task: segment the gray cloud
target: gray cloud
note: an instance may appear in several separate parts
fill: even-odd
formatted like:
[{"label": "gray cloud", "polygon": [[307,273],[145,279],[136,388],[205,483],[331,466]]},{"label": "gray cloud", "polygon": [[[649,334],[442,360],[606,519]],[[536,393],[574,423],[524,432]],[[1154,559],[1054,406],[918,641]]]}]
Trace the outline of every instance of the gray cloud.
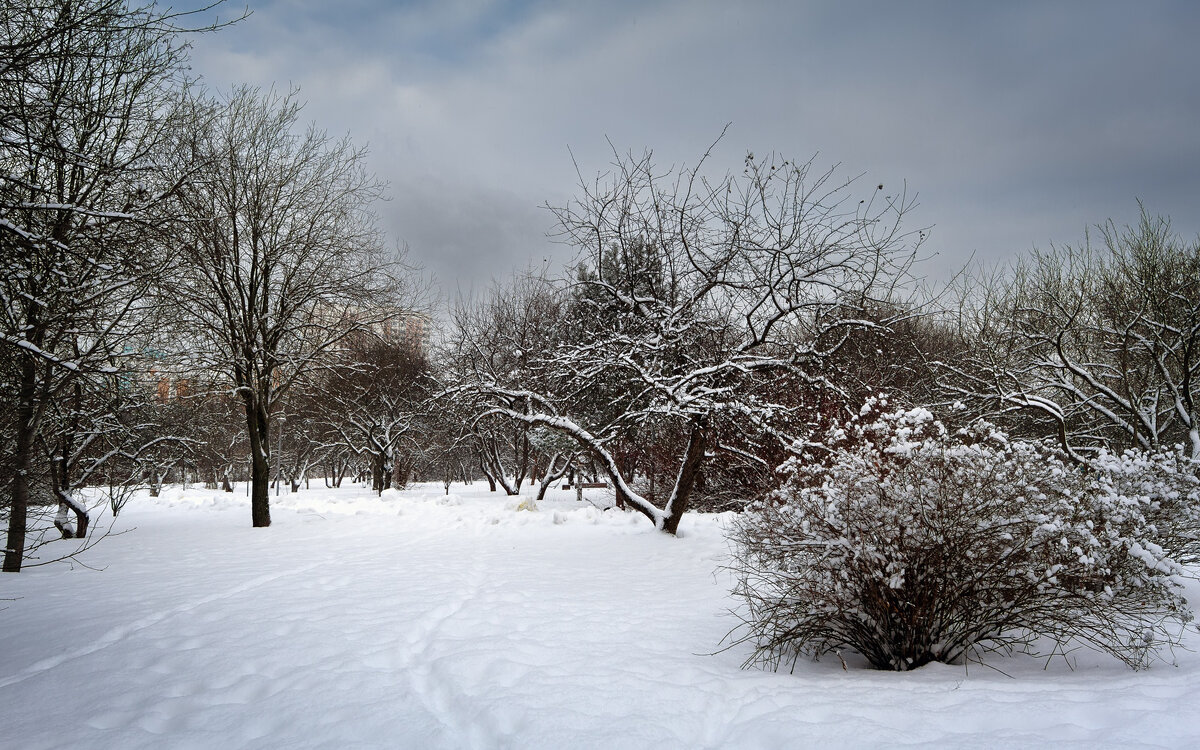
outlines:
[{"label": "gray cloud", "polygon": [[577,181],[568,146],[586,175],[603,169],[611,158],[606,137],[621,149],[653,148],[664,164],[693,162],[727,122],[734,124],[713,158],[715,169],[737,169],[746,149],[843,164],[872,184],[906,182],[922,196],[913,224],[936,225],[929,246],[947,269],[974,254],[989,259],[1010,257],[1035,245],[1079,242],[1086,225],[1109,218],[1134,221],[1138,197],[1153,211],[1172,215],[1177,230],[1189,237],[1200,231],[1200,140],[1194,134],[1200,115],[1200,61],[1194,42],[1200,29],[1200,7],[1187,2],[1105,3],[710,3],[356,2],[333,4],[312,1],[251,3],[255,15],[232,30],[197,41],[193,67],[217,86],[236,81],[301,85],[310,116],[328,129],[370,142],[374,168],[393,184],[393,200],[380,209],[389,231],[440,277],[477,285],[513,266],[571,255],[544,238],[551,219],[538,205],[563,202]]},{"label": "gray cloud", "polygon": [[564,258],[564,249],[548,242],[547,232],[553,228],[550,213],[512,194],[443,182],[432,176],[421,179],[406,179],[393,186],[392,211],[387,212],[386,224],[392,235],[408,246],[415,260],[434,276],[446,292],[481,290],[492,279],[502,278],[512,270]]}]

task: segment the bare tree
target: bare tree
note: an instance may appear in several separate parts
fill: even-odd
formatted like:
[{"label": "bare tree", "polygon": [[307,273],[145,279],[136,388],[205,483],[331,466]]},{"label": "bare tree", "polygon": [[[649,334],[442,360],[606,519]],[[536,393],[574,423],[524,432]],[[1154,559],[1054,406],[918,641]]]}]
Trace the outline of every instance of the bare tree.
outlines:
[{"label": "bare tree", "polygon": [[270,424],[279,400],[300,378],[320,364],[340,341],[395,314],[396,266],[385,259],[371,207],[384,188],[364,167],[364,152],[345,139],[335,140],[312,126],[299,130],[300,103],[294,93],[286,95],[239,88],[221,102],[196,102],[196,120],[204,123],[185,144],[205,166],[186,186],[182,196],[190,219],[182,245],[183,271],[169,290],[205,367],[223,374],[243,402],[252,463],[252,525],[269,526]]},{"label": "bare tree", "polygon": [[530,438],[545,463],[539,479],[536,502],[542,501],[550,487],[565,476],[572,470],[579,455],[578,447],[572,439],[551,430],[540,429],[531,431]]},{"label": "bare tree", "polygon": [[531,271],[514,275],[508,282],[494,284],[486,298],[477,300],[459,300],[454,311],[455,335],[448,370],[452,384],[445,397],[463,401],[471,412],[470,431],[473,435],[481,468],[493,489],[499,484],[509,496],[518,494],[536,456],[529,438],[529,425],[492,409],[487,393],[474,387],[482,382],[543,390],[549,388],[559,375],[545,364],[547,355],[563,341],[568,299],[563,288],[543,275]]},{"label": "bare tree", "polygon": [[1200,459],[1200,294],[1200,242],[1186,243],[1172,233],[1167,220],[1143,212],[1138,226],[1119,228],[1110,222],[1098,228],[1102,244],[1038,251],[1011,271],[979,286],[985,291],[963,304],[962,348],[957,355],[939,362],[948,394],[970,410],[1039,436],[1052,434],[1072,460],[1085,461],[1096,448],[1156,450],[1182,443],[1194,459]]},{"label": "bare tree", "polygon": [[[155,270],[162,267],[164,208],[177,187],[159,167],[161,148],[176,119],[175,95],[182,83],[187,58],[181,32],[206,29],[184,29],[188,13],[178,14],[150,5],[136,8],[116,0],[83,0],[69,3],[6,3],[0,10],[0,263],[6,270],[0,278],[0,352],[15,365],[3,385],[12,414],[5,440],[13,458],[6,477],[9,525],[3,570],[19,571],[25,547],[26,524],[37,443],[75,442],[71,430],[84,429],[81,413],[54,422],[69,433],[49,436],[47,414],[63,398],[80,402],[91,381],[111,375],[146,318],[144,307]],[[81,527],[86,525],[86,510],[74,500],[68,466],[60,462],[52,488],[56,499],[76,513]],[[67,444],[56,455],[69,455]]]},{"label": "bare tree", "polygon": [[[571,283],[574,302],[561,342],[540,352],[535,370],[551,382],[539,388],[497,373],[481,373],[472,386],[491,414],[571,436],[613,481],[618,501],[646,515],[661,530],[673,534],[701,478],[706,457],[721,452],[770,467],[764,459],[722,437],[732,431],[769,436],[786,446],[796,432],[783,427],[804,416],[796,404],[767,398],[766,382],[832,387],[824,366],[852,330],[889,324],[853,313],[870,303],[893,297],[924,234],[902,230],[901,221],[913,203],[904,193],[886,194],[881,185],[860,201],[850,199],[850,181],[838,181],[833,171],[816,174],[809,164],[747,156],[743,176],[707,179],[698,168],[662,173],[647,156],[617,158],[612,174],[583,187],[580,199],[555,210],[564,238],[581,249],[578,273]],[[654,423],[674,423],[686,437],[675,460],[674,482],[661,505],[635,491],[629,466],[622,466],[616,449],[624,437]]]},{"label": "bare tree", "polygon": [[432,385],[426,353],[413,342],[403,340],[362,336],[351,342],[343,357],[331,366],[323,383],[321,405],[326,423],[339,443],[354,454],[366,459],[369,465],[373,490],[378,494],[391,486],[398,451],[406,440],[412,440],[427,419],[427,401]]}]

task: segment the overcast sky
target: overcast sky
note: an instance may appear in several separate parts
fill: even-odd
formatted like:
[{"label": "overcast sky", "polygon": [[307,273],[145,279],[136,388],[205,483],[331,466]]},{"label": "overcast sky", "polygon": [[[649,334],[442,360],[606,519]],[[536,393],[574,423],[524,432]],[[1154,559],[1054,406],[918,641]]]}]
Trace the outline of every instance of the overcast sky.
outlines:
[{"label": "overcast sky", "polygon": [[603,170],[611,160],[608,140],[622,150],[653,150],[662,165],[693,163],[727,123],[732,124],[713,162],[717,170],[738,169],[747,150],[842,167],[868,184],[907,185],[920,196],[911,227],[932,225],[933,274],[959,266],[968,259],[1004,260],[1035,247],[1080,243],[1086,226],[1105,220],[1135,222],[1139,197],[1151,212],[1169,215],[1177,232],[1193,240],[1200,222],[1200,2],[849,2],[556,2],[522,1],[250,0],[251,17],[231,29],[196,40],[192,69],[219,90],[236,83],[300,88],[308,120],[369,146],[371,166],[390,186],[391,200],[378,209],[385,229],[452,292],[531,264],[569,260],[574,252],[546,238],[554,224],[543,204],[560,204],[577,191],[572,152],[586,177]]}]

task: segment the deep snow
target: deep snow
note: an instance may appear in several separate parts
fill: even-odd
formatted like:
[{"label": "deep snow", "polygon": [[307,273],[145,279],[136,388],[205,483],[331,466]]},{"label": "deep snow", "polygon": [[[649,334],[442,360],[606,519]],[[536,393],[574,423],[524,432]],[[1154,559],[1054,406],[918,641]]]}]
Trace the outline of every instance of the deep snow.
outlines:
[{"label": "deep snow", "polygon": [[168,487],[158,500],[139,495],[123,510],[112,535],[82,557],[88,567],[63,563],[0,578],[4,635],[0,668],[0,746],[18,748],[562,748],[739,748],[920,746],[993,747],[1187,747],[1200,741],[1200,655],[1186,651],[1139,674],[1100,654],[1076,650],[1070,659],[991,658],[994,668],[935,665],[905,675],[843,668],[836,658],[800,664],[793,675],[740,669],[748,647],[717,651],[733,620],[720,516],[688,514],[677,540],[654,532],[644,517],[577,504],[572,493],[558,491],[537,513],[515,511],[516,501],[475,486],[423,486],[377,498],[360,488],[302,490],[273,500],[273,527],[253,530],[245,494]]}]

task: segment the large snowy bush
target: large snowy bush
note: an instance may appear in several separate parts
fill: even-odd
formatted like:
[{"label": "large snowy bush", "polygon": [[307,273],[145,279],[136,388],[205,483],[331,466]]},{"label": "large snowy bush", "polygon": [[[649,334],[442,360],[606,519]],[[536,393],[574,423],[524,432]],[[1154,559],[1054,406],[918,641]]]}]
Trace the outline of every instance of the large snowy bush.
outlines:
[{"label": "large snowy bush", "polygon": [[1089,462],[1105,492],[1118,498],[1122,502],[1139,506],[1153,528],[1154,539],[1178,562],[1192,566],[1200,564],[1200,464],[1177,449],[1153,452],[1127,451],[1119,455],[1103,451]]},{"label": "large snowy bush", "polygon": [[[927,410],[886,411],[886,401],[870,401],[857,419],[826,434],[822,455],[807,454],[783,464],[783,486],[744,513],[731,531],[738,596],[743,599],[741,638],[756,644],[753,660],[776,668],[800,656],[848,649],[860,653],[877,669],[908,670],[933,661],[954,662],[995,649],[1064,649],[1085,642],[1137,668],[1174,642],[1191,616],[1180,593],[1181,567],[1154,541],[1156,529],[1146,518],[1154,500],[1120,488],[1133,483],[1132,471],[1085,471],[1064,464],[1038,444],[1016,441],[984,428],[951,435]],[[1109,456],[1114,466],[1128,459]]]}]

